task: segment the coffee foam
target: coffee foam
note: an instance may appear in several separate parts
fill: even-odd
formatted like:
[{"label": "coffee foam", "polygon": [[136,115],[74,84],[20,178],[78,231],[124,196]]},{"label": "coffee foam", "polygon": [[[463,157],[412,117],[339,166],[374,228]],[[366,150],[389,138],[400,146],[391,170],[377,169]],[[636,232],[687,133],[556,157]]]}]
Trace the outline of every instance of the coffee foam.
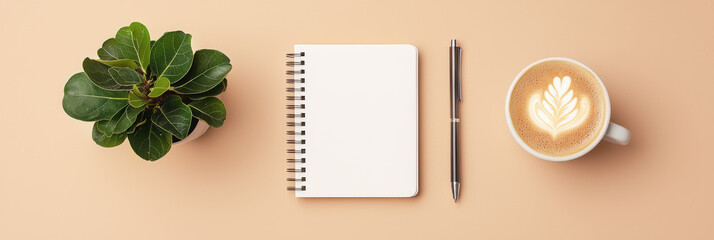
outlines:
[{"label": "coffee foam", "polygon": [[590,104],[587,97],[577,96],[570,87],[572,79],[568,76],[564,76],[563,78],[555,77],[552,84],[548,85],[548,89],[540,93],[536,92],[532,94],[529,100],[527,109],[528,109],[530,119],[540,128],[549,132],[554,139],[560,133],[578,127],[581,125],[589,114],[590,108]]},{"label": "coffee foam", "polygon": [[565,156],[578,152],[592,143],[598,136],[604,125],[605,105],[603,90],[599,82],[588,70],[570,62],[562,61],[548,61],[536,65],[522,75],[516,84],[511,95],[509,110],[514,129],[524,143],[536,151],[549,156]]}]

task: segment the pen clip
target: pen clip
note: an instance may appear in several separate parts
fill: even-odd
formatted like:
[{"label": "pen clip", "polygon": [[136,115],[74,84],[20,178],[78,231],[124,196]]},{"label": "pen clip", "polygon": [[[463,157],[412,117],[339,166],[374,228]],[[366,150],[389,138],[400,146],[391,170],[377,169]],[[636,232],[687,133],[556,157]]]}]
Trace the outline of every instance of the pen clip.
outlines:
[{"label": "pen clip", "polygon": [[462,79],[462,74],[461,76],[462,68],[461,70],[462,62],[462,49],[463,48],[459,47],[459,53],[458,69],[457,73],[458,83],[459,97],[459,101],[462,101],[462,83],[461,85]]}]

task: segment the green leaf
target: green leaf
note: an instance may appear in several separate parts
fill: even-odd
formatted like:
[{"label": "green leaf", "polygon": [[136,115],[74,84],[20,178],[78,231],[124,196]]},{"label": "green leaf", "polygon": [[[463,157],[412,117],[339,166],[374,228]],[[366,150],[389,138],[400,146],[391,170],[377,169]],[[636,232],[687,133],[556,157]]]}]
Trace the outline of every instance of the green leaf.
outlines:
[{"label": "green leaf", "polygon": [[102,44],[102,48],[98,49],[97,54],[100,59],[105,60],[117,60],[122,59],[123,55],[122,53],[121,55],[121,50],[119,49],[118,44],[115,38],[111,38],[107,40]]},{"label": "green leaf", "polygon": [[110,66],[104,64],[95,60],[85,58],[83,62],[83,68],[85,72],[91,81],[97,86],[103,89],[109,90],[113,90],[117,91],[130,89],[130,86],[123,86],[114,80],[110,74],[109,71]]},{"label": "green leaf", "polygon": [[109,120],[100,121],[98,125],[99,131],[104,133],[108,135],[111,134],[116,134],[124,132],[132,126],[136,120],[138,115],[145,109],[143,108],[136,108],[128,106],[116,114]]},{"label": "green leaf", "polygon": [[98,130],[106,135],[112,135],[113,133],[113,127],[109,127],[109,123],[111,120],[120,118],[121,116],[124,112],[126,108],[127,107],[124,107],[116,113],[108,120],[104,120],[96,122],[95,126],[96,125]]},{"label": "green leaf", "polygon": [[134,89],[128,93],[128,102],[131,106],[135,108],[139,108],[143,106],[149,102],[145,99],[144,99],[137,86],[135,84],[133,87]]},{"label": "green leaf", "polygon": [[126,92],[118,91],[110,91],[99,88],[93,84],[85,73],[81,72],[73,75],[68,81],[64,88],[64,96],[62,103],[65,112],[70,116],[76,119],[84,121],[96,121],[109,119],[117,112],[127,105],[128,96]]},{"label": "green leaf", "polygon": [[95,122],[95,125],[99,132],[103,134],[106,134],[108,131],[111,135],[111,131],[106,130],[105,128],[109,120],[103,120]]},{"label": "green leaf", "polygon": [[135,85],[133,86],[132,87],[132,92],[138,96],[142,96],[144,95],[142,91],[139,89],[139,85]]},{"label": "green leaf", "polygon": [[111,67],[109,70],[110,75],[114,80],[116,82],[120,85],[125,86],[129,86],[142,83],[143,81],[140,75],[134,69],[126,67]]},{"label": "green leaf", "polygon": [[178,138],[181,139],[185,138],[188,134],[191,123],[192,112],[190,108],[184,104],[179,96],[171,95],[166,98],[160,108],[155,110],[152,114],[151,119],[154,124],[164,130],[169,132]]},{"label": "green leaf", "polygon": [[92,132],[92,138],[95,142],[97,144],[103,147],[114,147],[119,145],[124,142],[124,141],[127,137],[127,133],[111,134],[107,135],[98,130],[98,122],[94,124]]},{"label": "green leaf", "polygon": [[132,69],[136,69],[140,67],[132,60],[126,59],[123,59],[119,60],[95,60],[106,65],[113,67],[127,67]]},{"label": "green leaf", "polygon": [[137,127],[142,125],[148,122],[147,115],[148,115],[147,112],[149,111],[142,111],[137,117],[136,121],[126,130],[126,133],[129,134],[133,133]]},{"label": "green leaf", "polygon": [[192,111],[193,116],[202,120],[203,120],[211,126],[214,127],[218,127],[222,126],[224,121],[226,118],[226,110],[224,105],[222,101],[215,97],[210,97],[200,100],[194,101],[188,104]]},{"label": "green leaf", "polygon": [[160,96],[170,88],[170,80],[167,78],[163,77],[158,79],[150,90],[150,92],[147,97],[155,98]]},{"label": "green leaf", "polygon": [[205,92],[197,94],[190,95],[186,95],[192,100],[199,100],[204,99],[208,97],[211,97],[216,96],[224,92],[227,88],[227,79],[224,78],[222,82],[211,89]]},{"label": "green leaf", "polygon": [[134,61],[139,64],[139,66],[145,73],[149,64],[151,48],[149,33],[145,26],[138,22],[130,23],[130,26],[120,28],[114,38],[106,40],[97,52],[98,56],[103,60],[110,60],[129,59]]},{"label": "green leaf", "polygon": [[175,84],[175,92],[183,94],[196,94],[208,91],[220,83],[232,68],[229,58],[219,51],[207,49],[203,49],[197,51],[194,57],[193,63],[190,70],[184,78],[183,78]]},{"label": "green leaf", "polygon": [[164,156],[170,150],[172,141],[171,134],[163,130],[150,122],[148,122],[137,127],[134,132],[128,135],[129,142],[132,148],[137,155],[146,160],[154,161]]},{"label": "green leaf", "polygon": [[191,66],[193,58],[193,53],[191,47],[191,35],[180,31],[175,31],[173,32],[166,32],[163,36],[158,39],[151,50],[151,57],[150,66],[152,73],[160,78],[165,77],[169,79],[172,83],[176,82],[184,76],[189,70]]},{"label": "green leaf", "polygon": [[132,44],[132,49],[136,50],[138,56],[138,60],[143,71],[145,72],[149,65],[150,61],[151,46],[150,41],[150,35],[148,29],[142,24],[138,22],[132,22],[129,27],[132,33],[131,38]]}]

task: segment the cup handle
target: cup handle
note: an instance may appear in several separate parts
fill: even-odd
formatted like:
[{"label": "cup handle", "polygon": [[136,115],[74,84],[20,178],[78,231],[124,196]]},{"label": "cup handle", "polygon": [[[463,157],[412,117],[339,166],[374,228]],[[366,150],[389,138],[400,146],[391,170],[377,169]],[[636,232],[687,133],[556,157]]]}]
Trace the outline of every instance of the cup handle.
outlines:
[{"label": "cup handle", "polygon": [[605,134],[604,139],[610,142],[622,145],[626,145],[629,143],[631,135],[629,130],[617,124],[610,122],[607,129]]}]

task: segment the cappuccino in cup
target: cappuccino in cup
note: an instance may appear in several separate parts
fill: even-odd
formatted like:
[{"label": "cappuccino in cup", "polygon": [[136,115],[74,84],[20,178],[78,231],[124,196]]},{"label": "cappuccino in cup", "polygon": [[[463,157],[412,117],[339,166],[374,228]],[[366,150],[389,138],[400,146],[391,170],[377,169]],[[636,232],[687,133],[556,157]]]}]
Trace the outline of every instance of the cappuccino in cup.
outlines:
[{"label": "cappuccino in cup", "polygon": [[[583,64],[567,58],[549,58],[536,62],[522,71],[514,81],[508,95],[506,113],[511,131],[522,146],[535,155],[544,159],[560,161],[574,159],[584,154],[593,148],[609,131],[616,135],[605,138],[617,143],[625,143],[629,141],[629,131],[621,126],[609,123],[610,107],[607,91],[597,75]],[[626,140],[623,132],[618,130],[627,131]]]}]

